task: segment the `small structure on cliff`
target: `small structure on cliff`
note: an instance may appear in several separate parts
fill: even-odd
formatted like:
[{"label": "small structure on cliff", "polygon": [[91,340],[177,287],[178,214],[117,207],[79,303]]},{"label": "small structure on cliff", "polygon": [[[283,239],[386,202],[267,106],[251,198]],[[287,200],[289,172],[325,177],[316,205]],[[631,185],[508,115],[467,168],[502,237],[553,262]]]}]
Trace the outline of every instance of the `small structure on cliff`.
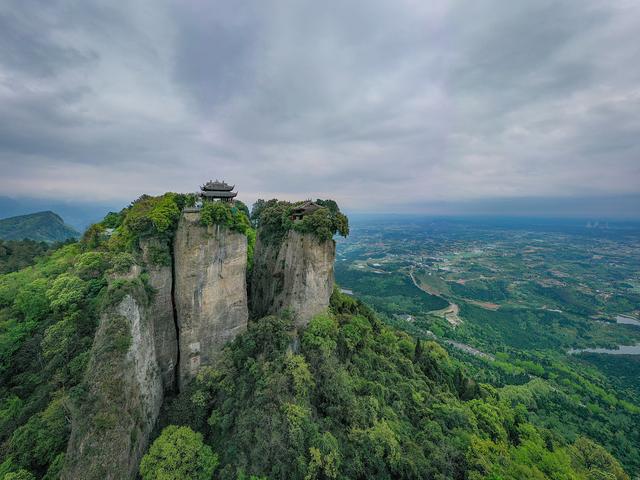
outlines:
[{"label": "small structure on cliff", "polygon": [[215,181],[210,180],[210,181],[201,186],[200,198],[201,197],[203,201],[217,201],[232,202],[237,193],[232,191],[236,185],[228,185],[226,182],[217,180]]},{"label": "small structure on cliff", "polygon": [[304,216],[312,213],[322,207],[309,199],[302,204],[292,209],[291,220],[295,222],[302,220]]}]

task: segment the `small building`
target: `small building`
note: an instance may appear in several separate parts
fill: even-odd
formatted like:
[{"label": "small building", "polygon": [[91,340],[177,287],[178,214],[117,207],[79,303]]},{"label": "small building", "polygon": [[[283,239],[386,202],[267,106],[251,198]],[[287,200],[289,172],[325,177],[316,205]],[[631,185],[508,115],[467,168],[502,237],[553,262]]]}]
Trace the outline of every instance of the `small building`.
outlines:
[{"label": "small building", "polygon": [[304,216],[312,213],[322,207],[309,199],[302,204],[296,207],[294,207],[291,216],[291,220],[295,222],[302,220]]},{"label": "small building", "polygon": [[203,201],[214,201],[233,202],[233,199],[237,196],[237,192],[233,192],[235,185],[229,185],[223,181],[211,181],[210,181],[201,186],[201,192],[199,194]]}]

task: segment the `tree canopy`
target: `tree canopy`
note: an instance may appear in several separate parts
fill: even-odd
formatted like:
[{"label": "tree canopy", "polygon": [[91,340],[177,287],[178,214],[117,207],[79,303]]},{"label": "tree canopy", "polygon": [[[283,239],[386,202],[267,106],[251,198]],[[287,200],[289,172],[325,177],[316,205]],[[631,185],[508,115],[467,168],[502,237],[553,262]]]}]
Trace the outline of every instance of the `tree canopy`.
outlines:
[{"label": "tree canopy", "polygon": [[171,425],[163,430],[161,434],[153,443],[143,458],[140,465],[140,474],[144,480],[208,480],[212,478],[212,474],[218,462],[217,456],[213,453],[211,448],[203,443],[203,437],[189,428]]},{"label": "tree canopy", "polygon": [[290,202],[273,199],[267,201],[260,199],[253,206],[251,217],[254,226],[259,227],[261,240],[270,243],[279,243],[290,230],[314,234],[319,241],[326,241],[332,239],[337,234],[346,237],[349,233],[348,218],[341,213],[336,202],[332,200],[324,200],[318,199],[315,203],[321,207],[304,216],[301,221],[295,222],[290,219],[295,208],[303,204],[305,202]]}]

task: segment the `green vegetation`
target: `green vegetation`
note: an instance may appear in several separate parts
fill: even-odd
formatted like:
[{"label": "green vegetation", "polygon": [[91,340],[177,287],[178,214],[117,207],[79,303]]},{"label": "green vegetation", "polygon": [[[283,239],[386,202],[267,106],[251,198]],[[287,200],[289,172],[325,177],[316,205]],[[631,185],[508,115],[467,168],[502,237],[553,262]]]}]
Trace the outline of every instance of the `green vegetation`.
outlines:
[{"label": "green vegetation", "polygon": [[58,245],[53,246],[45,242],[37,242],[33,240],[14,240],[6,241],[0,240],[0,274],[10,273],[21,269],[33,264],[36,258],[41,256],[48,252],[50,248],[57,248]]},{"label": "green vegetation", "polygon": [[[105,415],[96,417],[108,422],[118,418],[118,412],[111,412],[107,393],[93,402],[87,395],[88,389],[83,380],[92,347],[100,349],[104,361],[93,367],[91,380],[95,380],[102,370],[117,366],[109,357],[127,350],[130,339],[115,315],[105,329],[109,334],[102,345],[95,346],[94,340],[99,312],[115,303],[127,293],[132,292],[142,301],[149,295],[143,276],[134,280],[113,280],[107,289],[107,275],[114,273],[125,274],[141,257],[140,240],[155,239],[149,254],[151,262],[164,263],[168,254],[168,245],[175,229],[181,208],[192,200],[190,196],[169,193],[159,197],[142,197],[120,212],[108,214],[103,221],[89,228],[81,242],[64,245],[37,258],[32,266],[0,276],[0,444],[0,478],[11,472],[27,471],[39,478],[55,478],[61,469],[70,432],[70,409],[103,408]],[[18,250],[22,259],[31,257],[30,247],[40,245],[24,243]],[[114,388],[118,392],[119,386],[98,380],[104,389]],[[116,372],[106,370],[101,378],[117,378]],[[33,259],[40,249],[34,248]]]},{"label": "green vegetation", "polygon": [[437,296],[427,294],[414,285],[408,275],[392,273],[378,273],[370,271],[359,271],[355,269],[347,269],[343,264],[337,263],[336,268],[336,273],[342,284],[347,286],[364,301],[380,312],[388,315],[399,314],[406,314],[417,315],[447,307],[448,302]]},{"label": "green vegetation", "polygon": [[407,335],[384,326],[372,311],[356,300],[335,292],[331,301],[331,313],[313,318],[297,345],[291,337],[288,318],[266,317],[250,324],[248,331],[231,342],[217,366],[203,369],[194,382],[171,403],[164,421],[198,430],[220,458],[219,479],[237,479],[248,473],[275,479],[457,478],[462,479],[584,479],[599,478],[628,479],[617,461],[601,447],[582,437],[568,442],[548,430],[536,428],[528,421],[526,404],[505,399],[498,389],[477,383],[467,374],[465,364],[450,357],[443,348],[431,340],[417,343]]},{"label": "green vegetation", "polygon": [[212,452],[211,448],[203,443],[202,435],[193,431],[187,427],[169,426],[163,430],[162,434],[157,438],[141,461],[140,472],[143,480],[210,480],[218,462],[217,456]]},{"label": "green vegetation", "polygon": [[[183,207],[194,205],[195,196],[173,193],[166,193],[162,196],[154,197],[143,195],[118,213],[110,212],[102,222],[93,225],[87,229],[81,241],[87,249],[98,249],[102,251],[139,253],[140,241],[146,239],[152,238],[166,244],[172,240]],[[159,262],[167,260],[159,257]]]},{"label": "green vegetation", "polygon": [[50,243],[57,242],[63,242],[70,239],[74,239],[79,237],[79,233],[73,228],[65,224],[62,218],[56,214],[50,211],[36,213],[8,218],[0,220],[0,239],[7,240],[21,240],[28,239],[40,242],[42,241]]},{"label": "green vegetation", "polygon": [[[527,235],[466,230],[444,234],[409,226],[371,229],[369,237],[357,234],[339,242],[338,279],[376,310],[337,292],[332,295],[330,313],[316,317],[296,340],[288,317],[261,318],[227,347],[216,365],[202,369],[196,380],[166,406],[160,425],[167,426],[150,447],[139,469],[143,479],[218,478],[231,480],[413,478],[476,480],[557,479],[626,479],[640,472],[640,416],[639,357],[606,357],[590,354],[566,356],[568,348],[639,342],[640,328],[613,323],[615,313],[637,313],[639,296],[636,239],[581,240],[573,237]],[[101,432],[118,424],[135,436],[143,419],[126,417],[115,406],[124,403],[120,367],[132,341],[125,319],[112,313],[96,335],[99,315],[130,293],[142,304],[152,296],[144,273],[133,279],[125,276],[134,264],[170,265],[170,247],[182,207],[193,204],[193,196],[170,193],[157,197],[144,196],[90,228],[80,242],[52,247],[26,242],[0,243],[0,264],[7,268],[0,276],[0,479],[57,479],[63,466],[70,433],[69,418],[91,418],[96,435],[92,449],[101,442]],[[317,201],[322,207],[295,224],[289,219],[294,203],[273,201],[257,203],[250,217],[268,242],[280,240],[291,228],[327,240],[350,229],[333,201]],[[242,203],[232,206],[203,208],[204,224],[222,224],[248,236],[250,264],[255,234]],[[455,327],[430,313],[452,301],[458,305],[463,323]],[[437,290],[433,296],[415,286],[409,274],[415,272],[421,288]],[[463,342],[487,353],[461,348]]]},{"label": "green vegetation", "polygon": [[470,280],[463,284],[452,282],[449,287],[453,294],[464,297],[481,301],[492,302],[500,302],[506,300],[509,296],[508,287],[509,283],[504,280],[491,281],[483,280]]},{"label": "green vegetation", "polygon": [[[194,196],[168,193],[158,197],[142,196],[120,212],[110,213],[100,222],[90,227],[80,242],[53,247],[31,241],[0,243],[0,264],[10,271],[0,277],[0,480],[9,474],[17,478],[27,475],[54,480],[61,471],[70,431],[70,413],[76,409],[75,418],[92,418],[103,426],[118,424],[122,416],[114,407],[127,401],[114,401],[122,392],[118,368],[131,342],[126,325],[118,315],[109,315],[109,322],[102,326],[102,336],[95,340],[99,314],[115,305],[128,293],[144,304],[153,293],[145,283],[146,273],[132,279],[116,279],[111,275],[126,275],[133,264],[144,265],[143,257],[154,265],[171,265],[170,247],[182,208],[194,204]],[[245,206],[239,202],[230,210],[234,228],[249,237],[249,255],[251,259],[256,234],[250,227]],[[85,374],[93,347],[95,354],[90,376]]]},{"label": "green vegetation", "polygon": [[326,241],[332,239],[337,234],[346,237],[349,233],[348,218],[341,213],[336,202],[332,200],[316,200],[316,204],[320,206],[317,210],[304,216],[301,221],[293,222],[291,218],[294,208],[306,202],[293,202],[273,200],[259,200],[254,204],[251,216],[252,221],[255,226],[260,228],[260,237],[262,242],[279,244],[290,230],[295,230],[301,233],[313,233],[319,241]]},{"label": "green vegetation", "polygon": [[85,252],[78,243],[64,246],[37,261],[33,266],[0,277],[0,413],[0,440],[2,447],[0,478],[7,473],[28,470],[39,478],[60,468],[60,455],[64,454],[70,429],[68,405],[69,395],[81,381],[94,335],[101,292],[106,285],[105,274],[110,265],[107,259],[103,262],[96,261],[96,252]]},{"label": "green vegetation", "polygon": [[247,235],[249,230],[251,230],[251,225],[248,217],[245,211],[246,207],[243,209],[233,204],[225,202],[205,202],[201,209],[200,218],[201,224],[205,226],[216,225],[224,226],[233,231]]},{"label": "green vegetation", "polygon": [[[464,363],[470,376],[478,381],[495,387],[501,399],[516,408],[519,402],[527,406],[527,420],[567,444],[585,437],[605,447],[633,475],[640,473],[640,433],[636,427],[640,422],[640,356],[591,354],[567,355],[570,349],[636,344],[640,342],[640,327],[615,323],[616,314],[625,314],[637,318],[640,314],[638,293],[638,228],[629,226],[598,232],[562,225],[526,228],[522,225],[490,227],[469,222],[426,221],[359,223],[348,239],[338,243],[337,281],[373,306],[386,322],[419,338],[437,340],[452,356]],[[455,324],[419,308],[420,298],[409,289],[391,289],[404,278],[408,286],[411,276],[426,290],[456,305],[462,323]],[[425,292],[422,299],[429,302],[432,296]]]}]

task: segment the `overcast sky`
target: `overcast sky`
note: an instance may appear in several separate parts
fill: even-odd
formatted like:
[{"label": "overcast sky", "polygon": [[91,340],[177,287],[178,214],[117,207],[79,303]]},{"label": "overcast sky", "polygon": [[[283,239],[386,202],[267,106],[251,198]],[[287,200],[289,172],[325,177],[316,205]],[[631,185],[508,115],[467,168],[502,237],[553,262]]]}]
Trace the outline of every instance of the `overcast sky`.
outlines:
[{"label": "overcast sky", "polygon": [[438,205],[509,205],[511,201],[553,206],[555,201],[587,206],[592,198],[606,197],[615,214],[617,197],[640,206],[640,0],[567,1],[441,0],[293,1],[108,1],[2,0],[0,12],[0,196],[126,202],[144,193],[196,190],[203,180],[219,178],[236,184],[242,199],[332,197],[346,209],[369,211],[437,211]]}]

